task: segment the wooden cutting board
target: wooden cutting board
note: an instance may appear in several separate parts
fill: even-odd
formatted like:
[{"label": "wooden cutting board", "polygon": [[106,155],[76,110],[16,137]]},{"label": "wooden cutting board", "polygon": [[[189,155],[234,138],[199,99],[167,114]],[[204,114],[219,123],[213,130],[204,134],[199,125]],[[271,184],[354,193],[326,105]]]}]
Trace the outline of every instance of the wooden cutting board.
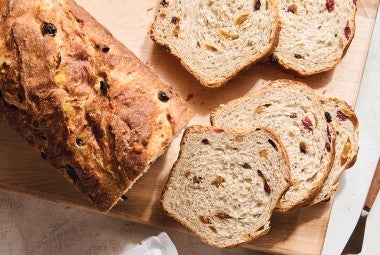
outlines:
[{"label": "wooden cutting board", "polygon": [[[226,86],[219,89],[210,89],[204,88],[182,68],[178,61],[152,42],[148,35],[149,27],[154,17],[159,0],[77,0],[82,5],[143,61],[151,67],[161,78],[172,86],[182,97],[187,99],[197,113],[191,123],[208,123],[208,115],[210,110],[230,100],[261,88],[271,80],[282,78],[296,79],[305,82],[322,94],[341,98],[354,106],[356,101],[378,6],[380,0],[363,0],[358,2],[357,24],[356,35],[342,62],[332,71],[305,79],[298,79],[275,68],[268,64],[261,63],[244,72]],[[5,123],[0,122],[0,189],[29,195],[68,205],[95,211],[93,207],[53,168]],[[288,214],[274,215],[270,233],[246,246],[253,249],[282,254],[321,254],[332,203],[328,202],[311,208],[303,208]],[[128,199],[117,204],[108,215],[128,220],[183,231],[188,231],[164,214],[159,203],[159,198],[171,167],[177,156],[180,139],[176,139],[167,151],[135,185],[127,195]]]}]

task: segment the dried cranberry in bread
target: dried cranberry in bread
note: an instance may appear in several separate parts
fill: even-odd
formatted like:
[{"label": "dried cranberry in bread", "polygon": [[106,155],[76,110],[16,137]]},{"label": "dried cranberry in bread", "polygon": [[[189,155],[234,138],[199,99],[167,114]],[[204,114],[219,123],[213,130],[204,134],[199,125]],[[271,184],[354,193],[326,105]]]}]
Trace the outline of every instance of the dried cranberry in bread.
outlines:
[{"label": "dried cranberry in bread", "polygon": [[253,130],[220,129],[215,127],[193,126],[185,130],[182,140],[180,154],[171,172],[161,200],[164,209],[168,214],[200,236],[205,243],[220,247],[229,247],[250,241],[268,232],[269,228],[270,218],[278,200],[289,186],[289,162],[283,146],[276,135],[264,128]]},{"label": "dried cranberry in bread", "polygon": [[277,208],[281,211],[286,211],[292,208],[305,204],[321,190],[323,184],[329,173],[333,163],[334,153],[334,136],[332,132],[329,132],[329,128],[324,116],[324,111],[318,97],[313,90],[305,84],[289,80],[276,80],[261,90],[244,97],[239,98],[219,107],[211,113],[211,119],[212,125],[222,128],[253,128],[257,126],[265,126],[276,132],[279,136],[286,149],[289,159],[292,185],[280,200]]},{"label": "dried cranberry in bread", "polygon": [[49,161],[84,195],[103,211],[108,211],[147,169],[151,162],[160,155],[176,133],[182,129],[191,116],[191,112],[182,99],[175,94],[162,82],[137,57],[118,41],[101,25],[83,9],[70,0],[49,1],[45,0],[35,1],[5,0],[0,2],[0,69],[0,112],[8,121],[13,128],[38,150],[44,153]]},{"label": "dried cranberry in bread", "polygon": [[321,102],[325,110],[325,115],[326,119],[334,128],[336,135],[335,157],[333,166],[321,190],[310,203],[312,205],[322,201],[328,200],[336,191],[339,185],[338,182],[339,178],[344,170],[352,166],[355,162],[359,147],[358,146],[358,129],[359,127],[358,120],[351,106],[339,99],[335,98],[322,98]]},{"label": "dried cranberry in bread", "polygon": [[307,76],[327,71],[335,67],[339,63],[352,40],[354,36],[355,28],[356,0],[277,0],[280,14],[281,24],[281,28],[278,45],[271,57],[272,62],[276,62],[283,67],[296,73],[301,76]]},{"label": "dried cranberry in bread", "polygon": [[257,62],[271,53],[277,43],[280,26],[276,0],[238,0],[234,1],[226,0],[162,0],[159,9],[151,29],[151,36],[154,41],[163,46],[181,61],[181,64],[205,86],[210,87],[219,87],[236,76],[242,69]]}]

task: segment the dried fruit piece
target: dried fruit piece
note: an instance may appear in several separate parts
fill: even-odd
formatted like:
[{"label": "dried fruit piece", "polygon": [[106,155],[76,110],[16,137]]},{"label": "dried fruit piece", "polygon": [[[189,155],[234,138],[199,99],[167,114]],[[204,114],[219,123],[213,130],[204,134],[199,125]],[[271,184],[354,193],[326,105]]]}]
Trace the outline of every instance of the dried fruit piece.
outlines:
[{"label": "dried fruit piece", "polygon": [[300,184],[300,180],[296,179],[294,179],[290,182],[292,182],[292,186],[296,186]]},{"label": "dried fruit piece", "polygon": [[160,3],[161,6],[166,7],[167,7],[169,3],[165,0],[162,0]]},{"label": "dried fruit piece", "polygon": [[198,176],[194,176],[192,180],[194,184],[199,184],[202,180],[203,178]]},{"label": "dried fruit piece", "polygon": [[327,122],[329,123],[333,121],[332,120],[330,113],[326,112],[324,114]]},{"label": "dried fruit piece", "polygon": [[78,180],[78,176],[74,168],[68,164],[66,166],[66,172],[68,175],[74,182]]},{"label": "dried fruit piece", "polygon": [[222,29],[220,29],[219,32],[219,34],[225,38],[225,39],[230,40],[234,40],[240,37],[237,35],[232,34]]},{"label": "dried fruit piece", "polygon": [[248,163],[243,163],[245,164],[241,165],[244,169],[252,169],[251,165]]},{"label": "dried fruit piece", "polygon": [[175,17],[174,15],[171,20],[171,23],[174,24],[178,24],[179,20],[179,18]]},{"label": "dried fruit piece", "polygon": [[268,159],[268,154],[266,150],[262,150],[259,152],[259,156],[263,158]]},{"label": "dried fruit piece", "polygon": [[100,89],[103,94],[106,94],[108,90],[108,85],[105,81],[101,80],[103,81],[100,81]]},{"label": "dried fruit piece", "polygon": [[76,144],[80,147],[83,147],[84,145],[84,143],[82,139],[81,138],[77,138],[76,140]]},{"label": "dried fruit piece", "polygon": [[260,10],[261,4],[260,0],[256,0],[255,3],[254,9],[255,11]]},{"label": "dried fruit piece", "polygon": [[265,177],[259,169],[258,172],[257,170],[259,176],[261,177],[264,182],[264,190],[269,196],[271,193],[271,189],[265,178]]},{"label": "dried fruit piece", "polygon": [[331,144],[328,142],[325,143],[325,147],[327,150],[328,151],[332,150],[331,149]]},{"label": "dried fruit piece", "polygon": [[304,127],[304,128],[310,131],[313,131],[313,125],[310,119],[306,116],[302,119],[302,123]]},{"label": "dried fruit piece", "polygon": [[273,146],[271,147],[275,148],[276,151],[278,151],[277,145],[270,139],[268,139],[268,142]]},{"label": "dried fruit piece", "polygon": [[255,111],[256,114],[260,114],[260,113],[264,112],[264,108],[265,110],[264,106],[261,105],[257,107]]},{"label": "dried fruit piece", "polygon": [[234,23],[234,24],[238,26],[245,22],[250,16],[250,14],[248,13],[242,13],[244,14],[240,14],[236,19]]},{"label": "dried fruit piece", "polygon": [[224,132],[224,130],[219,128],[216,128],[212,130],[216,133],[220,133]]},{"label": "dried fruit piece", "polygon": [[176,37],[178,37],[178,35],[180,31],[180,27],[177,23],[177,25],[175,25],[172,31],[173,35]]},{"label": "dried fruit piece", "polygon": [[289,117],[292,118],[297,118],[297,113],[291,113]]},{"label": "dried fruit piece", "polygon": [[210,230],[214,232],[215,234],[217,232],[216,228],[213,226],[209,226]]},{"label": "dried fruit piece", "polygon": [[251,235],[248,233],[245,234],[244,233],[242,237],[244,241],[248,241],[252,239]]},{"label": "dried fruit piece", "polygon": [[133,152],[138,153],[136,154],[141,154],[144,150],[144,146],[142,144],[138,143],[134,143],[133,148]]},{"label": "dried fruit piece", "polygon": [[272,64],[278,64],[278,57],[272,53],[269,57],[269,62]]},{"label": "dried fruit piece", "polygon": [[348,23],[344,29],[344,33],[347,40],[349,40],[349,39],[351,35],[351,29],[348,25]]},{"label": "dried fruit piece", "polygon": [[165,45],[163,46],[165,51],[169,53],[171,52],[171,50],[169,46],[170,45]]},{"label": "dried fruit piece", "polygon": [[216,52],[219,50],[217,48],[209,44],[204,44],[205,48],[210,51]]},{"label": "dried fruit piece", "polygon": [[219,176],[218,176],[210,183],[214,186],[219,187],[225,180],[223,177]]},{"label": "dried fruit piece", "polygon": [[337,111],[337,115],[336,115],[340,121],[344,121],[347,120],[347,116],[340,111]]},{"label": "dried fruit piece", "polygon": [[326,8],[328,12],[332,12],[334,9],[334,4],[335,4],[334,0],[326,0]]},{"label": "dried fruit piece", "polygon": [[203,138],[201,142],[206,145],[210,144],[208,139],[206,138],[204,138],[204,140]]},{"label": "dried fruit piece", "polygon": [[289,6],[287,10],[287,12],[290,12],[294,14],[297,14],[297,5],[293,4]]},{"label": "dried fruit piece", "polygon": [[340,157],[342,158],[340,159],[347,159],[351,150],[351,142],[348,140],[347,140],[344,145],[344,147]]},{"label": "dried fruit piece", "polygon": [[198,215],[200,216],[198,217],[201,222],[205,224],[211,224],[211,223],[208,217],[202,215]]},{"label": "dried fruit piece", "polygon": [[241,135],[237,135],[235,138],[236,141],[239,142],[243,142],[244,139],[243,138]]},{"label": "dried fruit piece", "polygon": [[109,46],[105,46],[103,47],[102,48],[102,52],[105,53],[109,52],[110,48]]},{"label": "dried fruit piece", "polygon": [[301,153],[306,154],[306,146],[305,142],[300,142],[299,146],[300,150]]},{"label": "dried fruit piece", "polygon": [[55,36],[57,32],[57,30],[54,24],[46,22],[43,23],[41,28],[42,32],[43,35],[47,35],[50,36],[55,37]]},{"label": "dried fruit piece", "polygon": [[224,212],[219,212],[215,214],[216,217],[222,220],[228,219],[232,219],[232,217],[228,214]]},{"label": "dried fruit piece", "polygon": [[169,101],[170,98],[168,96],[165,92],[161,91],[158,93],[158,99],[163,102],[165,102]]}]

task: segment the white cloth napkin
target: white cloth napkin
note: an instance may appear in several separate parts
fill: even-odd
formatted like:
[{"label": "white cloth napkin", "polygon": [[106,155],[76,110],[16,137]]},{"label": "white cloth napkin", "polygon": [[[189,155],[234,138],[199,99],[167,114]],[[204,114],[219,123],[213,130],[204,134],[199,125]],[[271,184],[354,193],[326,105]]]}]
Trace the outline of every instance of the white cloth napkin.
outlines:
[{"label": "white cloth napkin", "polygon": [[122,255],[178,255],[177,249],[169,237],[165,232],[163,232],[156,236],[152,236],[142,241],[136,246],[129,250],[125,253],[122,253]]}]

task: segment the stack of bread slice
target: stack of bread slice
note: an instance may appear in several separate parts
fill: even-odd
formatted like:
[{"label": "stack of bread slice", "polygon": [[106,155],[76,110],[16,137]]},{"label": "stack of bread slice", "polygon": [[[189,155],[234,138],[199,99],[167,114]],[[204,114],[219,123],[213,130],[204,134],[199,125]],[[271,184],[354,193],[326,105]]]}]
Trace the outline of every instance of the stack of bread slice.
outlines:
[{"label": "stack of bread slice", "polygon": [[336,191],[339,177],[343,171],[354,163],[358,149],[358,121],[351,107],[341,100],[321,97],[305,84],[288,80],[276,80],[261,90],[220,106],[211,113],[211,127],[201,126],[194,126],[187,129],[182,140],[180,155],[173,168],[162,196],[163,208],[167,213],[192,230],[206,242],[219,247],[229,247],[250,241],[268,232],[270,218],[273,210],[285,212],[298,207],[315,204],[328,199]]},{"label": "stack of bread slice", "polygon": [[354,36],[355,28],[356,1],[350,0],[243,0],[230,1],[226,0],[162,0],[154,22],[151,28],[151,36],[154,41],[163,46],[176,57],[180,59],[182,65],[199,80],[202,85],[209,87],[219,87],[225,84],[242,70],[270,55],[270,60],[287,70],[294,72],[301,76],[307,76],[327,71],[335,67],[340,61]]}]

